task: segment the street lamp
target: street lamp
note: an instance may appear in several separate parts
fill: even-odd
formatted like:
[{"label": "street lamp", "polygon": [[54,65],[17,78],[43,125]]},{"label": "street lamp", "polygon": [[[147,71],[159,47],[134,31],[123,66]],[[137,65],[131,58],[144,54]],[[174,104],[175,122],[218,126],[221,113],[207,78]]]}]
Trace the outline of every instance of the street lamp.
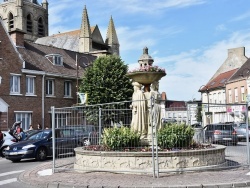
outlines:
[{"label": "street lamp", "polygon": [[207,86],[206,85],[202,85],[199,90],[202,94],[202,90],[203,91],[207,94],[207,105],[208,105],[207,109],[208,109],[206,113],[205,111],[205,115],[207,115],[208,119],[208,125],[210,122],[210,116],[211,114],[209,110],[209,90]]},{"label": "street lamp", "polygon": [[[76,53],[76,72],[77,70],[76,79],[77,79],[76,84],[76,88],[77,92],[76,93],[77,97],[76,98],[78,104],[78,100],[79,84],[79,67],[85,68],[89,66],[90,64],[89,58],[87,56],[83,55],[81,55],[78,59],[78,53]],[[83,57],[84,58],[87,60],[87,63],[83,61],[82,62],[80,61]]]}]

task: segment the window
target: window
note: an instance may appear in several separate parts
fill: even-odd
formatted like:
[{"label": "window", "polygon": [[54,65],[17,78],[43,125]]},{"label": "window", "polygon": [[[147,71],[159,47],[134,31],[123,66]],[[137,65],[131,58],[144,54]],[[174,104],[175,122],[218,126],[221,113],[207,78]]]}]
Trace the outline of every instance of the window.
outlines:
[{"label": "window", "polygon": [[25,112],[14,112],[15,114],[15,120],[17,121],[21,121],[22,123],[21,122],[21,127],[25,130],[29,129],[29,125],[31,124],[32,120],[32,112],[27,112],[23,111]]},{"label": "window", "polygon": [[53,58],[53,64],[56,65],[63,65],[62,61],[63,62],[62,56],[56,55],[54,55]]},{"label": "window", "polygon": [[222,96],[220,91],[218,94],[218,101],[221,105],[222,101]]},{"label": "window", "polygon": [[226,95],[224,90],[222,96],[222,100],[225,104],[226,102]]},{"label": "window", "polygon": [[215,92],[213,95],[213,99],[215,104],[217,103],[217,94]]},{"label": "window", "polygon": [[54,96],[54,80],[53,79],[49,79],[47,80],[46,81],[46,95],[49,96]]},{"label": "window", "polygon": [[32,33],[33,30],[32,21],[30,13],[27,17],[26,25],[26,29],[28,33]]},{"label": "window", "polygon": [[34,76],[26,76],[26,94],[29,95],[34,95],[35,93],[35,87],[34,89],[35,85],[35,80]]},{"label": "window", "polygon": [[235,88],[234,90],[235,98],[235,102],[238,102],[238,88]]},{"label": "window", "polygon": [[18,75],[11,75],[10,84],[10,93],[13,94],[20,94],[20,77],[22,76]]},{"label": "window", "polygon": [[63,57],[59,54],[51,54],[44,56],[54,65],[58,65],[63,66]]},{"label": "window", "polygon": [[44,36],[44,28],[43,19],[41,18],[39,18],[38,23],[38,35],[41,36],[39,37]]},{"label": "window", "polygon": [[9,27],[9,31],[11,31],[14,27],[14,18],[12,13],[9,13],[8,19]]},{"label": "window", "polygon": [[229,103],[232,103],[232,92],[230,88],[228,91],[228,95]]},{"label": "window", "polygon": [[64,86],[64,96],[67,97],[71,97],[71,82],[69,81],[65,81]]},{"label": "window", "polygon": [[245,101],[245,90],[243,85],[241,88],[241,101]]},{"label": "window", "polygon": [[172,113],[168,113],[168,117],[171,118],[172,118]]}]

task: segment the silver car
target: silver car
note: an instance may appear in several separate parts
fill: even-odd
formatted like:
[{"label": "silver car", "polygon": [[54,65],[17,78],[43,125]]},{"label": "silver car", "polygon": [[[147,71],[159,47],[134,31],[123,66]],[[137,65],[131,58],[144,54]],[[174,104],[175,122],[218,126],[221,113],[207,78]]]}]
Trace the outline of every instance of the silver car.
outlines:
[{"label": "silver car", "polygon": [[227,144],[237,145],[238,141],[237,133],[233,126],[233,124],[220,123],[218,124],[209,124],[204,127],[205,131],[205,141],[211,143],[215,143],[229,145]]},{"label": "silver car", "polygon": [[[240,125],[235,127],[234,127],[237,133],[237,136],[239,141],[244,140],[246,140],[246,134],[247,136],[246,130],[247,132],[246,127],[246,123],[240,123]],[[248,134],[250,138],[250,129],[248,125]]]},{"label": "silver car", "polygon": [[8,131],[2,131],[2,132],[4,136],[4,141],[2,145],[0,147],[0,155],[1,157],[5,157],[5,151],[8,146],[14,143],[16,143],[16,139],[11,135],[10,135]]}]

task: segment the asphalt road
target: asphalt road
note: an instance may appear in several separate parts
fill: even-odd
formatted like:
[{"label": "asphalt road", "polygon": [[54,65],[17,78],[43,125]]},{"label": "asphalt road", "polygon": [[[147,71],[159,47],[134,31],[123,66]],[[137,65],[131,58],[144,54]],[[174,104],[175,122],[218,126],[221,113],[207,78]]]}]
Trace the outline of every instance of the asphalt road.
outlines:
[{"label": "asphalt road", "polygon": [[[33,187],[26,184],[18,181],[18,178],[20,174],[26,170],[33,168],[38,165],[44,163],[42,162],[41,162],[33,160],[22,160],[22,161],[18,163],[14,163],[4,158],[0,158],[0,188],[18,188],[32,188],[36,187],[34,185]],[[51,159],[44,161],[47,162],[51,160]]]}]

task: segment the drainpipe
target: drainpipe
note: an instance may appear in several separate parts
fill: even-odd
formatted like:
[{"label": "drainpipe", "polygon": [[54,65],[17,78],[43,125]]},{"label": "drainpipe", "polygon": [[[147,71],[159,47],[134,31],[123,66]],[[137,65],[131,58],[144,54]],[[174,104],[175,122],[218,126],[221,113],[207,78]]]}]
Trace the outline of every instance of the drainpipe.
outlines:
[{"label": "drainpipe", "polygon": [[44,104],[45,106],[44,101],[44,92],[45,78],[45,74],[43,74],[42,81],[42,127],[44,130],[44,110],[45,112],[44,108]]}]

